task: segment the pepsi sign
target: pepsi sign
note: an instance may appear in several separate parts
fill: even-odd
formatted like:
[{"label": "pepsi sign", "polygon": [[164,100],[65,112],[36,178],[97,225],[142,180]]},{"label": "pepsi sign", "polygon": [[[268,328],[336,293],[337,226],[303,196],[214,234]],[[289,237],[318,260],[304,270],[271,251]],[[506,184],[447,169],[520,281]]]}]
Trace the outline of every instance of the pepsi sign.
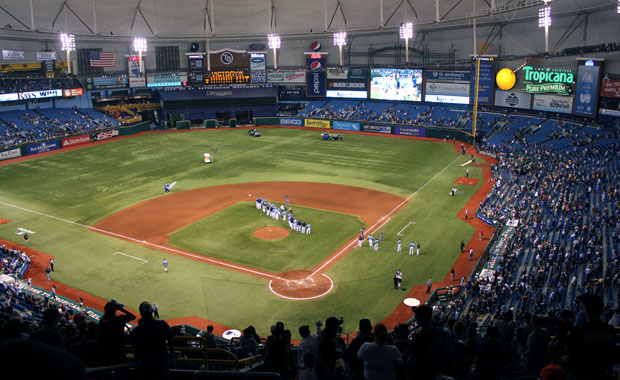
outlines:
[{"label": "pepsi sign", "polygon": [[307,65],[306,86],[307,96],[318,97],[324,97],[326,94],[326,79],[325,60],[324,58],[307,58]]},{"label": "pepsi sign", "polygon": [[319,41],[315,41],[311,43],[310,48],[312,51],[317,52],[321,50],[321,45]]}]

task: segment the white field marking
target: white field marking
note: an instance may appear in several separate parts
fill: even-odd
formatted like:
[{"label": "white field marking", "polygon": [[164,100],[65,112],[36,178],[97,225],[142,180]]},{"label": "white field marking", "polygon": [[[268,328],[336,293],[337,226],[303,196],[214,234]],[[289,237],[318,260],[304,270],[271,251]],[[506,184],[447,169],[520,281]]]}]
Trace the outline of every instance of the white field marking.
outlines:
[{"label": "white field marking", "polygon": [[147,242],[112,232],[89,226],[76,222],[21,207],[3,202],[0,201],[0,204],[27,212],[53,219],[70,224],[86,228],[112,236],[113,236],[149,246],[162,250],[173,252],[180,255],[234,269],[238,271],[254,274],[263,277],[267,277],[273,279],[285,280],[283,278],[264,272],[252,269],[242,267],[226,262],[204,256],[197,255],[173,248],[159,245]]},{"label": "white field marking", "polygon": [[[432,182],[448,168],[457,161],[461,157],[458,157],[450,163],[445,167],[418,189],[411,194],[384,216],[379,219],[379,221],[367,229],[368,235],[373,232],[377,230],[387,223],[390,219],[389,217],[394,213],[414,196]],[[337,258],[348,249],[352,246],[359,244],[356,238],[348,244],[343,248],[336,254],[310,274],[307,278],[312,277],[319,272]],[[384,218],[388,218],[384,222],[377,226],[378,222],[384,219]],[[367,239],[365,238],[363,241]]]},{"label": "white field marking", "polygon": [[124,256],[132,258],[138,260],[142,261],[142,265],[148,263],[148,260],[147,260],[134,256],[118,251],[116,252],[114,252],[113,255],[119,255],[119,254]]},{"label": "white field marking", "polygon": [[471,160],[468,161],[460,165],[462,167],[468,165],[473,161]]},{"label": "white field marking", "polygon": [[330,286],[328,290],[323,293],[319,295],[308,297],[300,298],[285,296],[278,293],[273,289],[272,284],[273,279],[269,281],[269,288],[272,293],[280,297],[291,300],[309,300],[318,298],[323,296],[329,293],[333,288],[334,284],[331,278],[325,274],[321,274],[321,275],[327,278],[330,282]]},{"label": "white field marking", "polygon": [[403,236],[402,233],[410,224],[416,224],[416,222],[409,222],[406,226],[401,229],[397,234],[399,236]]}]

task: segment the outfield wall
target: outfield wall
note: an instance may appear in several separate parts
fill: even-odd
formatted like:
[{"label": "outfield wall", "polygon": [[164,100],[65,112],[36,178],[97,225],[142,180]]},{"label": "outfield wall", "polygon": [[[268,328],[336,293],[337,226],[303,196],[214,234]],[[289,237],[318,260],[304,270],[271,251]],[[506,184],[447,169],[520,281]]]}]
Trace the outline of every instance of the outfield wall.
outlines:
[{"label": "outfield wall", "polygon": [[324,119],[300,117],[270,117],[266,118],[254,118],[254,126],[277,125],[328,129],[348,131],[357,131],[381,134],[396,135],[418,137],[425,137],[442,139],[447,138],[456,138],[457,140],[471,144],[473,140],[472,136],[460,130],[441,128],[434,128],[410,125],[403,125],[387,123]]}]

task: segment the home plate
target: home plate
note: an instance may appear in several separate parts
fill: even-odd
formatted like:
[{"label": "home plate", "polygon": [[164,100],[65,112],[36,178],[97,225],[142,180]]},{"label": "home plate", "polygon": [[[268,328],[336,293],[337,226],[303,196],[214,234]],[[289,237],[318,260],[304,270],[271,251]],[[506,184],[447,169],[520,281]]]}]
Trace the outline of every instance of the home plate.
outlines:
[{"label": "home plate", "polygon": [[420,301],[419,299],[415,298],[407,298],[402,302],[407,306],[411,307],[415,306],[419,306],[421,302]]}]

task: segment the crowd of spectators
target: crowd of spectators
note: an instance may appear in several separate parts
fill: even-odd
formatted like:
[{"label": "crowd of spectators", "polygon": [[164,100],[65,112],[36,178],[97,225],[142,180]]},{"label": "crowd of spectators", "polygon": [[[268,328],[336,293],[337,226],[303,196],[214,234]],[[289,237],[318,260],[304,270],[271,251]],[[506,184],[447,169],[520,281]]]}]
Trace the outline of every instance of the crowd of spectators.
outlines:
[{"label": "crowd of spectators", "polygon": [[19,274],[21,268],[30,263],[30,258],[25,253],[16,248],[15,249],[7,248],[5,244],[0,247],[0,273],[7,275],[13,275]]},{"label": "crowd of spectators", "polygon": [[0,112],[0,146],[8,148],[29,143],[95,131],[109,128],[119,124],[118,122],[94,110],[88,111],[80,111],[76,109],[65,109],[63,110],[56,110],[54,117],[50,117],[43,114],[42,111],[34,110],[25,112],[16,119],[12,119],[5,120],[6,116]]}]

